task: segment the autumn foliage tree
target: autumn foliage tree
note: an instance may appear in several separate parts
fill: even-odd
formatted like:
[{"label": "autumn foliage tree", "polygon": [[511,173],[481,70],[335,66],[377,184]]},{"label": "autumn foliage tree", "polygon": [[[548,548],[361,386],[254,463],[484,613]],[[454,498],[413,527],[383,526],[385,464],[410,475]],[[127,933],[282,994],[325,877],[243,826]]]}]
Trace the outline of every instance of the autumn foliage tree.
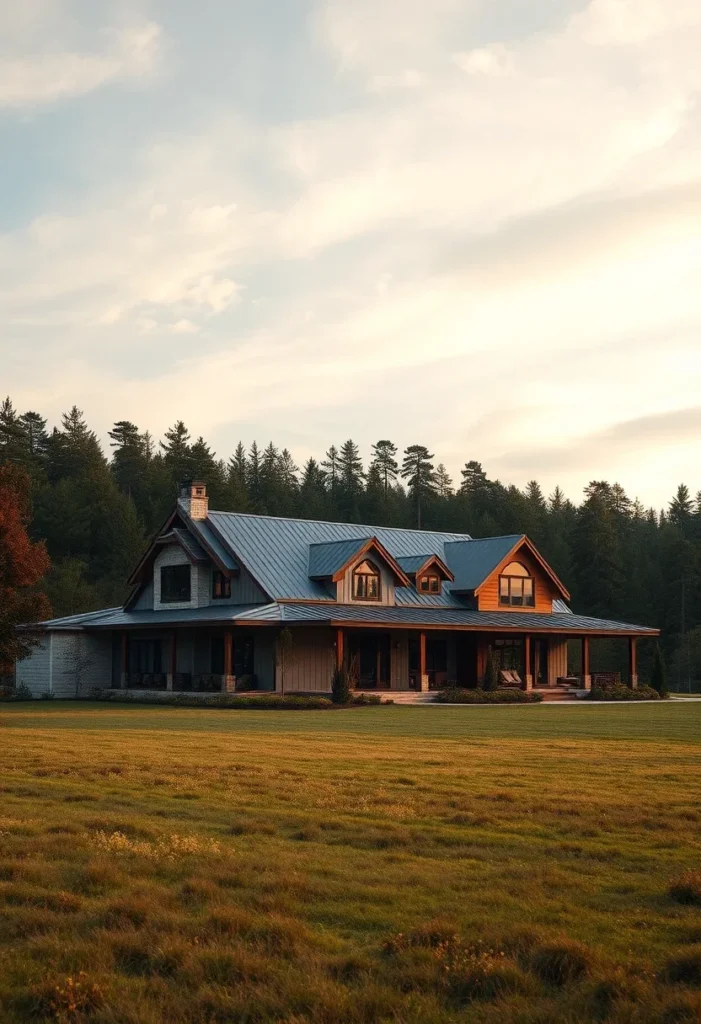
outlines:
[{"label": "autumn foliage tree", "polygon": [[16,627],[24,623],[38,621],[51,616],[49,601],[39,587],[40,581],[49,568],[49,560],[44,543],[32,543],[26,530],[30,520],[30,480],[25,471],[9,463],[0,466],[0,675],[9,670],[15,661],[28,655],[34,642],[30,636],[18,632]]}]

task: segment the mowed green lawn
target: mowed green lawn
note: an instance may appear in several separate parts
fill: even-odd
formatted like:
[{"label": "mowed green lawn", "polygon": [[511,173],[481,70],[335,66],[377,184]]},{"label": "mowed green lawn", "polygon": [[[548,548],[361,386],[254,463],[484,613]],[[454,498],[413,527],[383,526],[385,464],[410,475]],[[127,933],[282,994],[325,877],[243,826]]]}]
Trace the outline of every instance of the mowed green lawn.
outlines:
[{"label": "mowed green lawn", "polygon": [[701,1021],[701,704],[551,707],[389,707],[310,712],[201,710],[49,703],[0,706],[0,1021],[183,1022],[350,1022],[621,1022],[643,1024]]}]

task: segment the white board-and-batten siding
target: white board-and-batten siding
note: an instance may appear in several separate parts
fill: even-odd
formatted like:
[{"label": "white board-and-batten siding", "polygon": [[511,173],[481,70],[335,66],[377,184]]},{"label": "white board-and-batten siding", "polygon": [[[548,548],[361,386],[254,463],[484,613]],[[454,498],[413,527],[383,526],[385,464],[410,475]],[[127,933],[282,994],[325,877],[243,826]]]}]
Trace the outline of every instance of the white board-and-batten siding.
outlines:
[{"label": "white board-and-batten siding", "polygon": [[35,698],[45,693],[53,693],[54,697],[67,699],[86,695],[95,687],[108,687],[111,681],[112,669],[112,650],[109,636],[94,636],[77,632],[55,632],[41,637],[29,657],[18,662],[16,669],[16,684],[26,686]]}]

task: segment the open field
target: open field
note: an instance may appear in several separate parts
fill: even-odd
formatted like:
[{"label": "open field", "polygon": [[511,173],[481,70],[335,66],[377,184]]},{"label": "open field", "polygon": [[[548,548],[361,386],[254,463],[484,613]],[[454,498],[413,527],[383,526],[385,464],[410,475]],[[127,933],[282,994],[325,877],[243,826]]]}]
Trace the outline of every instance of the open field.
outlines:
[{"label": "open field", "polygon": [[204,1022],[418,1022],[613,1022],[643,1024],[701,1021],[701,873],[670,893],[670,885],[685,872],[701,872],[701,703],[578,707],[394,707],[318,712],[224,711],[49,703],[0,706],[0,1021],[70,1021],[189,1024]]}]

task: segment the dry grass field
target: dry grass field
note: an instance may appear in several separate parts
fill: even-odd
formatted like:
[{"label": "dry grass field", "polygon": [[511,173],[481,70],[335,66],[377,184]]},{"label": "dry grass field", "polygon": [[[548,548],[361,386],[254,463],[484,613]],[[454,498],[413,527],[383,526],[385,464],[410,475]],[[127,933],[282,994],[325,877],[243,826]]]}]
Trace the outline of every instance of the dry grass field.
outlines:
[{"label": "dry grass field", "polygon": [[232,1022],[445,1024],[456,1021],[538,1024],[596,1021],[641,1024],[701,1021],[701,704],[594,707],[375,708],[312,712],[193,710],[49,703],[0,707],[0,1022],[47,1021],[134,1024]]}]

